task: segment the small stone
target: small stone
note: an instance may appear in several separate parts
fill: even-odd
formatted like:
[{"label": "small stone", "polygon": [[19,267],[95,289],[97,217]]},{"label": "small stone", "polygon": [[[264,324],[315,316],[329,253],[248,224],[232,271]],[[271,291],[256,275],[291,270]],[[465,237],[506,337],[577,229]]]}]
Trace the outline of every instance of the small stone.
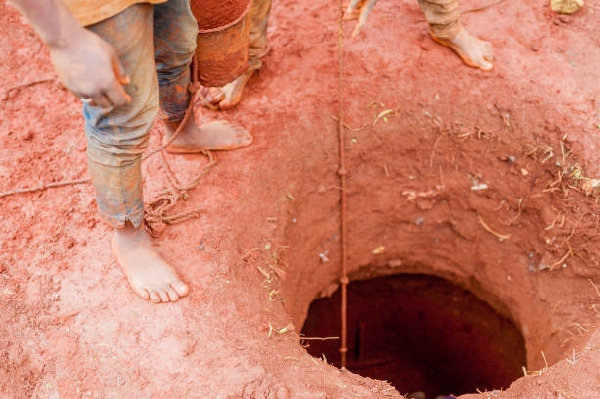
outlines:
[{"label": "small stone", "polygon": [[550,4],[552,11],[562,14],[572,14],[582,8],[584,4],[584,0],[550,0]]},{"label": "small stone", "polygon": [[325,262],[329,262],[328,253],[329,255],[329,250],[327,250],[318,254],[322,262],[327,263]]},{"label": "small stone", "polygon": [[34,135],[32,131],[30,130],[29,130],[21,136],[21,139],[24,141],[31,141],[33,139]]},{"label": "small stone", "polygon": [[385,247],[384,246],[380,246],[376,248],[371,251],[374,254],[381,254],[385,251]]},{"label": "small stone", "polygon": [[218,267],[218,272],[222,275],[227,275],[229,272],[229,267],[227,264],[223,263],[220,263]]},{"label": "small stone", "polygon": [[76,240],[74,238],[70,237],[65,240],[65,246],[68,250],[69,249],[73,248],[76,244]]}]

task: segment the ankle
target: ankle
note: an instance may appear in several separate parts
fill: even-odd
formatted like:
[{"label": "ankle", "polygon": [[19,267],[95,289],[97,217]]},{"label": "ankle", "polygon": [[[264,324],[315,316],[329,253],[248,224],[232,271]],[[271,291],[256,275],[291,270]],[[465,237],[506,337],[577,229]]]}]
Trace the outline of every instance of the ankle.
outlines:
[{"label": "ankle", "polygon": [[175,121],[168,121],[166,120],[164,121],[167,134],[171,135],[175,133],[178,128],[183,120]]},{"label": "ankle", "polygon": [[124,226],[119,228],[115,229],[114,237],[117,243],[129,242],[134,241],[140,242],[149,239],[147,234],[142,224],[138,227],[133,226],[128,220]]}]

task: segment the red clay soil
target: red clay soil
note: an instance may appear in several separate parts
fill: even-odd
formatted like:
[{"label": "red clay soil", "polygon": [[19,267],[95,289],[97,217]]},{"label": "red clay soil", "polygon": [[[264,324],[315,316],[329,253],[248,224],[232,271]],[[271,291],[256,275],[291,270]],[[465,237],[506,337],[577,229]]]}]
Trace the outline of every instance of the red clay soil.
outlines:
[{"label": "red clay soil", "polygon": [[[159,252],[180,271],[193,292],[175,304],[156,305],[140,300],[129,289],[108,248],[112,230],[98,219],[92,186],[84,183],[0,197],[0,396],[10,398],[401,398],[391,384],[355,375],[309,355],[298,340],[311,300],[334,293],[339,282],[340,228],[337,122],[338,107],[337,2],[274,0],[270,31],[271,50],[259,75],[252,80],[239,107],[221,114],[196,108],[198,119],[228,118],[250,128],[256,140],[248,149],[216,154],[219,161],[172,211],[199,209],[197,217],[167,228],[156,242]],[[591,0],[573,17],[553,14],[544,0],[506,1],[462,17],[467,29],[494,44],[496,61],[493,71],[485,72],[464,66],[456,55],[432,42],[416,0],[380,1],[360,37],[349,40],[352,24],[345,24],[343,101],[346,125],[348,264],[351,281],[408,272],[445,278],[473,293],[518,327],[526,344],[526,376],[492,392],[467,394],[461,398],[600,398],[599,270],[598,137],[600,130],[600,57],[599,4]],[[4,1],[0,4],[0,193],[88,177],[80,105],[57,81],[46,50],[18,13]],[[172,187],[159,155],[144,163],[147,200]],[[166,156],[180,181],[192,179],[207,160],[201,156]],[[163,125],[157,121],[150,147],[158,148]],[[471,0],[460,4],[465,11],[488,4]]]}]

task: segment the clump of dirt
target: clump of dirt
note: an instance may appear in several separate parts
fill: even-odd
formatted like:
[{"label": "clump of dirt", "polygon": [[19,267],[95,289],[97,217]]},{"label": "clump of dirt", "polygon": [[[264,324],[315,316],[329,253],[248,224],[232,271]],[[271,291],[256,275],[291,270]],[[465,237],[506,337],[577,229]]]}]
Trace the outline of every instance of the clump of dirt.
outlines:
[{"label": "clump of dirt", "polygon": [[[158,250],[193,288],[188,299],[159,306],[141,301],[130,291],[110,252],[110,229],[98,221],[92,186],[82,183],[0,197],[0,303],[0,390],[13,398],[90,397],[341,398],[401,397],[390,384],[340,370],[306,353],[298,335],[312,299],[330,295],[339,287],[340,233],[337,118],[338,111],[337,4],[274,1],[269,35],[272,48],[237,109],[221,113],[196,108],[197,119],[227,118],[250,128],[256,140],[248,149],[216,154],[218,162],[177,210],[200,209],[199,217],[166,229],[157,242]],[[471,292],[517,326],[523,336],[527,355],[526,374],[504,391],[462,396],[466,398],[509,397],[592,397],[597,394],[600,336],[597,331],[600,300],[597,192],[588,188],[600,173],[597,154],[600,39],[595,16],[600,10],[592,1],[572,16],[557,15],[541,2],[505,2],[463,15],[463,22],[470,31],[494,44],[496,66],[489,73],[466,67],[450,50],[438,46],[427,36],[427,26],[415,1],[378,3],[360,37],[344,41],[344,104],[346,129],[348,266],[351,281],[407,273],[439,276]],[[0,193],[87,178],[80,105],[58,83],[45,48],[13,7],[0,4],[0,103]],[[151,157],[144,165],[146,195],[149,199],[171,187],[159,157]],[[207,162],[199,155],[168,156],[173,170],[183,182]],[[158,148],[163,125],[157,121],[150,147]],[[464,1],[464,10],[478,8],[474,1]],[[347,38],[353,26],[343,27]]]}]

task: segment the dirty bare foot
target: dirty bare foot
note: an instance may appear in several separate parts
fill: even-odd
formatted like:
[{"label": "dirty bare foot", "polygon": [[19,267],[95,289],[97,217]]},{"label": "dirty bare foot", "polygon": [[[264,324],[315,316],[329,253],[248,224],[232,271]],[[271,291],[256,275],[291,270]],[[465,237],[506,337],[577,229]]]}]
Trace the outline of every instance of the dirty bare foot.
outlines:
[{"label": "dirty bare foot", "polygon": [[371,11],[376,4],[377,0],[351,0],[348,5],[345,11],[343,16],[343,20],[346,21],[357,19],[359,19],[352,33],[353,38],[357,36],[360,32],[362,28],[366,25],[368,17]]},{"label": "dirty bare foot", "polygon": [[203,88],[200,94],[202,99],[200,101],[202,105],[208,108],[224,110],[231,109],[241,101],[244,88],[256,71],[252,68],[241,75],[232,82],[222,87],[207,88]]},{"label": "dirty bare foot", "polygon": [[155,302],[164,302],[175,301],[188,294],[189,288],[178,276],[174,270],[160,257],[153,247],[149,237],[143,227],[136,228],[128,222],[124,228],[117,229],[112,241],[112,249],[134,292],[141,298]]},{"label": "dirty bare foot", "polygon": [[493,67],[493,50],[491,44],[469,34],[465,28],[461,26],[456,36],[452,39],[439,39],[432,36],[433,40],[455,51],[467,65],[485,70],[491,70]]},{"label": "dirty bare foot", "polygon": [[[248,131],[241,126],[231,122],[222,120],[209,122],[200,126],[197,125],[194,118],[190,117],[188,121],[181,131],[173,141],[166,149],[167,152],[174,153],[197,153],[206,150],[230,150],[245,147],[251,144],[253,138]],[[179,124],[178,122],[166,122],[166,131],[165,140],[169,140],[175,132]]]}]

